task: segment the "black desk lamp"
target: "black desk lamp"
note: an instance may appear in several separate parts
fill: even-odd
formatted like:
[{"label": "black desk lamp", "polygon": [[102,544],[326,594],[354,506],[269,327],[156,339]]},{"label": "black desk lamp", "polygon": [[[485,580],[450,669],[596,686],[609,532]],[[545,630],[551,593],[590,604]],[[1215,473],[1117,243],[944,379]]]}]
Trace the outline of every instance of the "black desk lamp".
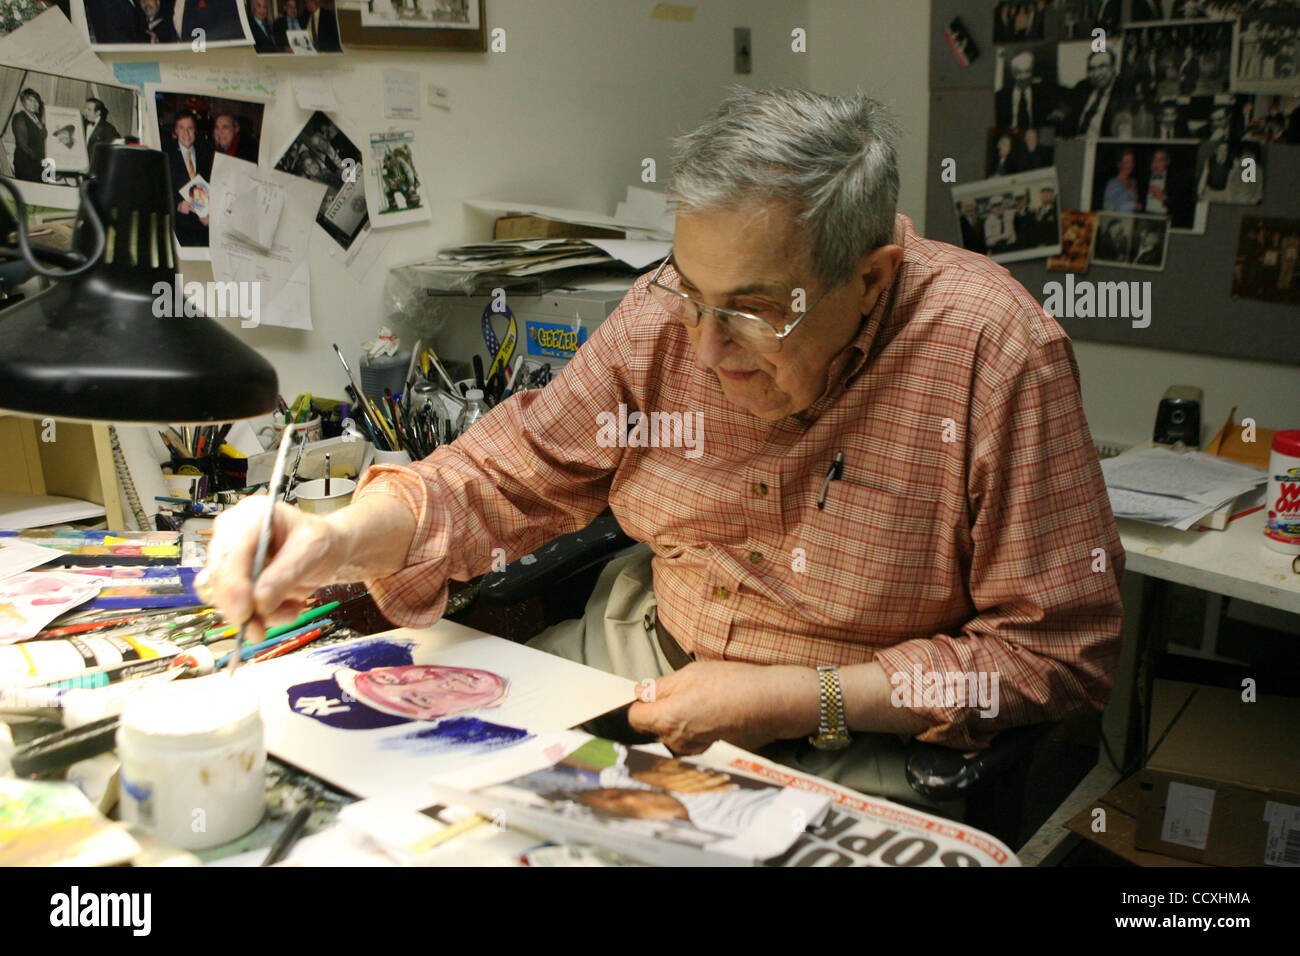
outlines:
[{"label": "black desk lamp", "polygon": [[[91,174],[83,184],[71,253],[31,246],[27,240],[25,206],[12,181],[0,176],[0,184],[15,200],[17,224],[0,203],[0,259],[23,257],[36,273],[59,281],[49,289],[0,312],[0,410],[78,420],[190,423],[238,420],[271,412],[277,405],[278,380],[271,364],[212,319],[203,316],[158,318],[154,310],[156,282],[166,283],[170,293],[176,273],[172,247],[172,212],[177,202],[163,153],[132,144],[105,144],[95,149]],[[59,272],[39,265],[38,259],[65,267]]]}]

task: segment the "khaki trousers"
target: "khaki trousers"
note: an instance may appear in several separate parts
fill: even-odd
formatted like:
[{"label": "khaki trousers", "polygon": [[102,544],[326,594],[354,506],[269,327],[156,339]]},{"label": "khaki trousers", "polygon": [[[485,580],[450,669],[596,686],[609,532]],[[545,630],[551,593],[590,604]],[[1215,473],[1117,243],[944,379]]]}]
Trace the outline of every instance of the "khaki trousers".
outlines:
[{"label": "khaki trousers", "polygon": [[[670,674],[673,670],[660,647],[655,629],[655,598],[651,565],[652,551],[642,544],[610,561],[600,576],[581,619],[560,622],[527,642],[532,647],[636,681]],[[893,734],[854,733],[852,745],[840,751],[820,751],[803,739],[777,741],[758,751],[765,757],[798,770],[821,777],[867,794],[888,798],[952,818],[960,818],[964,801],[938,803],[912,790],[905,777],[907,743]],[[584,727],[591,732],[611,736],[609,721],[596,721]]]}]

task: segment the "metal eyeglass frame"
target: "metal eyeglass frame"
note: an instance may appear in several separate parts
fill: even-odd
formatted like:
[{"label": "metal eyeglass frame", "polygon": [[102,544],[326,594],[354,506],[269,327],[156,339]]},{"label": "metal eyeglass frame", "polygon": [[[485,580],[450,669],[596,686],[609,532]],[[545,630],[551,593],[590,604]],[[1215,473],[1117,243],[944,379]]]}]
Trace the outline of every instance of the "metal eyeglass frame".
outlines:
[{"label": "metal eyeglass frame", "polygon": [[660,276],[672,258],[672,252],[663,260],[648,285],[667,294],[691,303],[697,310],[697,321],[688,327],[697,327],[704,314],[711,313],[721,320],[743,319],[757,324],[764,329],[770,331],[775,341],[775,347],[769,350],[756,348],[760,353],[769,354],[779,352],[783,342],[795,329],[804,318],[828,295],[831,290],[824,292],[804,312],[800,314],[781,331],[777,331],[770,323],[755,315],[741,311],[707,305],[678,290],[667,287],[659,282]]}]

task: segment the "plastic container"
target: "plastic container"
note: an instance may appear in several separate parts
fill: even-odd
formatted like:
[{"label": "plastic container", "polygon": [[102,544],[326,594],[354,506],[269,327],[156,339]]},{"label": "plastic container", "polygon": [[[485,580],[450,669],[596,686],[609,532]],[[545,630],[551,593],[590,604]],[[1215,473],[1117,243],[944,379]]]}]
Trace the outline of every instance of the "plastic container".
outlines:
[{"label": "plastic container", "polygon": [[1266,502],[1265,545],[1274,550],[1289,555],[1300,555],[1300,429],[1275,432],[1271,448]]},{"label": "plastic container", "polygon": [[457,421],[457,435],[464,434],[470,427],[487,413],[488,409],[484,399],[484,394],[482,390],[473,387],[466,392],[466,404]]},{"label": "plastic container", "polygon": [[122,821],[138,825],[164,843],[183,849],[201,849],[229,842],[250,831],[261,821],[265,807],[265,741],[258,696],[250,686],[221,674],[173,683],[133,695],[126,701],[116,739],[121,766],[119,779]]}]

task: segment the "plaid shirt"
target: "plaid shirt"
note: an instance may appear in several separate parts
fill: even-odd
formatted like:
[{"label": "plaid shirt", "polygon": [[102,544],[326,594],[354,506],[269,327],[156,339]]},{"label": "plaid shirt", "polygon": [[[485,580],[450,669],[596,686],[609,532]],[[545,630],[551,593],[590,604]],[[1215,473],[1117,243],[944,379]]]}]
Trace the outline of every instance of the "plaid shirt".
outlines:
[{"label": "plaid shirt", "polygon": [[[627,534],[653,548],[654,587],[663,624],[696,659],[798,665],[880,663],[894,682],[896,700],[933,724],[920,739],[962,747],[983,747],[998,730],[1104,705],[1114,680],[1122,618],[1119,590],[1124,555],[1081,404],[1077,366],[1065,332],[1006,270],[977,255],[918,236],[909,218],[898,216],[895,239],[905,249],[900,269],[851,344],[832,360],[824,395],[803,413],[769,423],[728,404],[712,372],[696,365],[687,333],[651,299],[645,275],[546,389],[524,392],[498,405],[466,435],[410,467],[373,466],[357,494],[393,494],[413,509],[419,524],[403,571],[368,584],[387,617],[406,626],[426,626],[442,615],[448,578],[466,580],[490,570],[496,548],[511,562],[561,534],[581,529],[608,505]],[[979,717],[975,700],[935,691],[932,674],[977,674],[998,681],[997,715]],[[687,447],[639,447],[673,436],[662,418],[647,436],[644,421],[622,443],[616,439],[620,403],[631,411],[677,413],[699,427],[677,435]],[[830,463],[843,452],[842,477],[828,484],[823,509],[816,505]]]}]

